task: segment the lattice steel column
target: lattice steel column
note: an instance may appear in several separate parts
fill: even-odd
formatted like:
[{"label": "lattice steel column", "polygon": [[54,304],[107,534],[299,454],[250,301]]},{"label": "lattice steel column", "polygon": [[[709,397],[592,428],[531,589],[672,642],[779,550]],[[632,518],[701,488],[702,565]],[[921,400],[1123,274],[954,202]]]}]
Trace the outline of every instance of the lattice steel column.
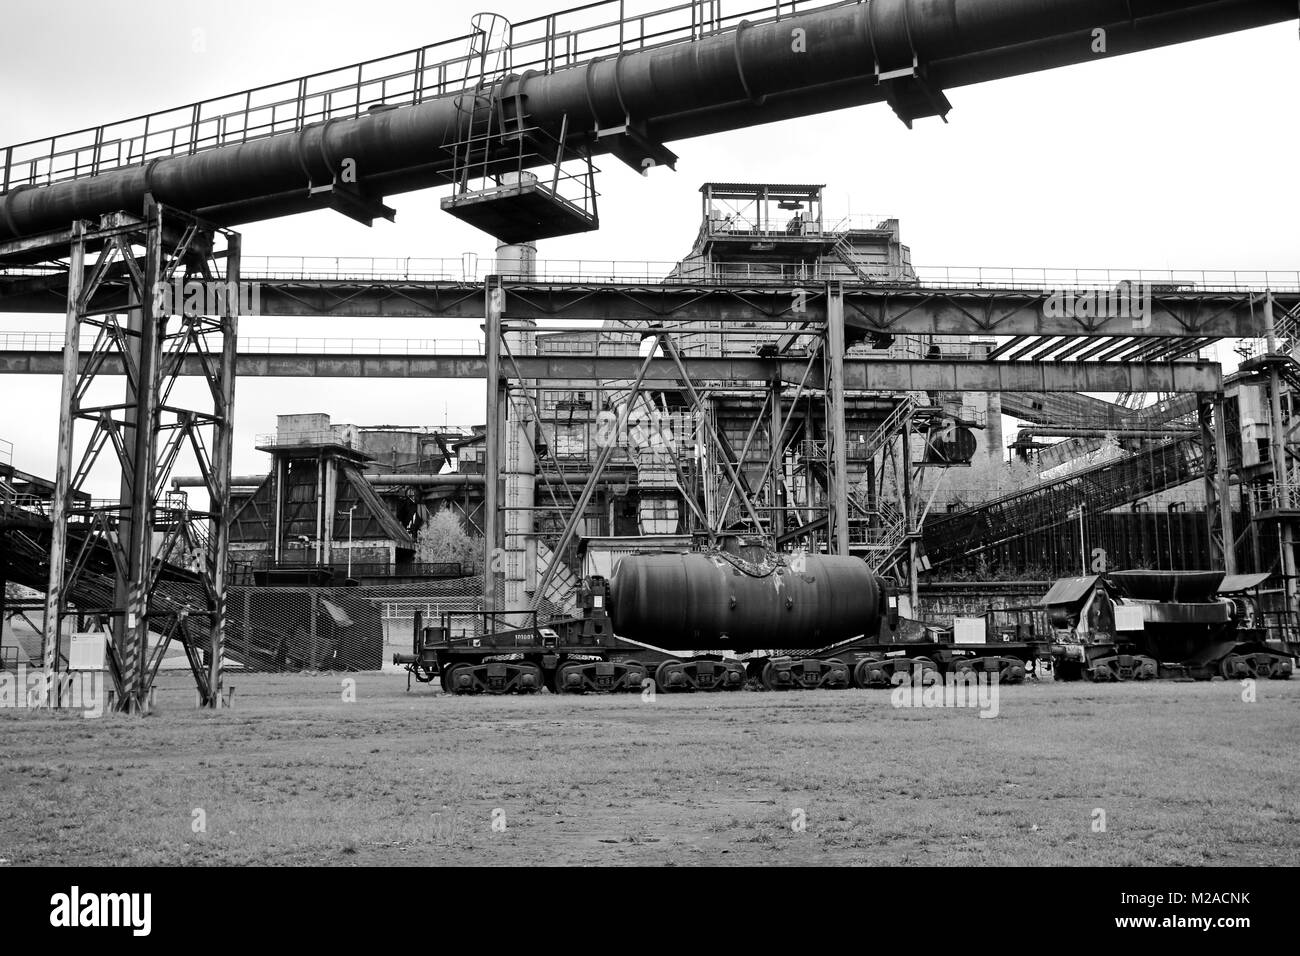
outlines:
[{"label": "lattice steel column", "polygon": [[[505,293],[496,276],[489,276],[485,283],[484,316],[486,370],[483,527],[484,535],[483,611],[501,610],[498,588],[500,576],[500,549],[503,538],[501,533],[500,490],[504,388],[501,372],[501,327]],[[536,595],[543,593],[540,585]]]},{"label": "lattice steel column", "polygon": [[769,385],[771,412],[769,427],[769,446],[770,452],[768,466],[759,482],[760,489],[769,480],[771,515],[771,533],[774,540],[779,541],[785,533],[784,454],[783,437],[785,428],[782,416],[782,394],[783,384],[779,377],[774,377]]},{"label": "lattice steel column", "polygon": [[1217,558],[1228,575],[1237,573],[1235,549],[1235,534],[1231,503],[1226,430],[1224,419],[1224,396],[1220,393],[1199,395],[1198,412],[1204,462],[1204,484],[1206,499],[1206,517],[1212,562]]},{"label": "lattice steel column", "polygon": [[827,456],[829,521],[828,526],[829,554],[850,555],[848,499],[847,437],[845,419],[844,359],[846,347],[843,288],[841,284],[827,286],[827,347],[825,352],[827,387],[825,393],[826,432],[830,445]]},{"label": "lattice steel column", "polygon": [[[78,390],[79,337],[83,304],[83,285],[85,254],[85,223],[72,224],[67,303],[55,480],[52,508],[52,534],[50,554],[50,572],[43,623],[43,668],[47,676],[58,670],[60,652],[61,618],[66,602],[63,586],[67,547],[68,508],[72,482],[71,478],[73,431]],[[47,704],[59,706],[57,682],[51,680],[47,687]]]},{"label": "lattice steel column", "polygon": [[[44,629],[46,667],[53,673],[59,662],[60,623],[70,613],[99,618],[108,634],[107,655],[117,710],[146,712],[154,679],[172,639],[182,642],[203,706],[221,705],[227,552],[230,520],[229,481],[232,452],[236,337],[240,306],[255,301],[256,292],[239,283],[239,236],[152,204],[142,217],[118,212],[95,225],[76,223],[71,232],[68,302],[49,582]],[[166,494],[166,481],[182,452],[190,452],[211,498],[207,510],[193,511],[184,496]],[[185,363],[198,359],[212,403],[206,408],[183,408],[171,395]],[[102,368],[119,361],[128,383],[121,402],[90,405],[87,397]],[[116,469],[120,490],[116,503],[90,501],[82,491],[99,463]],[[77,422],[91,424],[74,468]],[[95,334],[89,351],[81,351],[82,329]],[[68,240],[65,234],[49,237],[50,248]],[[89,251],[96,252],[92,266],[85,268]]]}]

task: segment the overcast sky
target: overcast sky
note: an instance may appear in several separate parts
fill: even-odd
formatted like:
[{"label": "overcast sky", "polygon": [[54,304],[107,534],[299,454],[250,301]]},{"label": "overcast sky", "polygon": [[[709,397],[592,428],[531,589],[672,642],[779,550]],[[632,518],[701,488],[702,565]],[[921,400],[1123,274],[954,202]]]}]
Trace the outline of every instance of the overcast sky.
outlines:
[{"label": "overcast sky", "polygon": [[[601,162],[600,232],[542,242],[539,257],[674,260],[686,252],[698,226],[700,183],[710,180],[826,183],[827,209],[897,216],[917,265],[1285,270],[1300,269],[1297,94],[1300,89],[1300,39],[1294,23],[953,91],[949,124],[927,119],[910,132],[885,105],[871,106],[672,144],[681,157],[676,173],[661,168],[642,178],[607,156]],[[0,147],[175,106],[411,48],[465,33],[479,2],[195,0],[7,0],[0,37]],[[265,472],[266,456],[252,449],[255,434],[273,431],[276,413],[328,412],[336,422],[414,424],[481,422],[483,386],[476,382],[245,379],[238,383],[236,473]],[[240,227],[246,255],[491,256],[492,240],[438,210],[439,190],[390,197],[399,217],[368,229],[329,211]],[[52,477],[58,380],[13,376],[0,379],[0,437],[13,442],[16,466]],[[475,334],[472,324],[443,321],[244,320],[244,335],[460,337]],[[491,9],[516,21],[551,11],[563,4],[500,0]],[[0,330],[60,330],[60,317],[0,316]]]}]

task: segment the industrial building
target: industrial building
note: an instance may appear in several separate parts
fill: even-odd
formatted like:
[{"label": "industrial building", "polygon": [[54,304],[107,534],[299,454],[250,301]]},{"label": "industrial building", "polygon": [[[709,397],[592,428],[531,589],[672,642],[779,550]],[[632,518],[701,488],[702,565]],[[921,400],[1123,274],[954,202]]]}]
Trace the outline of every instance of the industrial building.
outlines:
[{"label": "industrial building", "polygon": [[[1298,629],[1294,388],[1300,388],[1300,276],[1123,272],[1064,275],[1013,269],[926,273],[914,266],[901,217],[835,215],[835,184],[704,181],[698,222],[682,223],[681,255],[666,270],[555,270],[538,253],[537,242],[599,229],[597,158],[642,171],[675,165],[674,141],[855,105],[884,102],[907,126],[948,115],[947,89],[1084,61],[1100,17],[1116,52],[1132,52],[1296,18],[1292,2],[1160,2],[1121,18],[1101,2],[930,4],[776,3],[741,16],[703,2],[632,16],[604,2],[518,24],[484,13],[467,36],[405,54],[91,131],[17,145],[0,152],[0,310],[66,315],[64,337],[0,347],[0,374],[59,374],[64,382],[56,472],[40,481],[6,466],[3,576],[40,592],[43,664],[57,670],[68,633],[102,633],[120,709],[143,710],[160,661],[174,643],[184,653],[204,705],[221,706],[224,667],[378,668],[400,629],[415,632],[411,673],[455,691],[629,690],[652,677],[662,689],[874,685],[905,672],[985,668],[1013,680],[1070,635],[1107,634],[1105,656],[1088,651],[1078,673],[1094,678],[1288,676]],[[237,226],[327,208],[366,225],[394,216],[390,196],[448,186],[440,207],[497,244],[475,270],[277,268],[245,252]],[[363,426],[288,407],[257,447],[269,457],[265,474],[231,475],[235,381],[243,376],[484,379],[482,426]],[[481,351],[268,352],[240,350],[237,318],[251,308],[261,315],[481,320]],[[953,619],[1011,611],[1043,595],[1051,625],[1013,624],[1011,640],[964,652]],[[480,542],[482,569],[419,560],[420,531],[444,511]],[[1216,649],[1210,657],[1150,638],[1172,613],[1186,613]],[[1185,592],[1108,574],[1128,570],[1217,574]],[[82,488],[97,461],[121,472],[120,500],[91,501]],[[90,381],[115,374],[127,382],[120,405],[84,404]],[[191,283],[234,290],[192,306],[156,293]],[[183,375],[208,383],[202,407],[181,408],[168,398]],[[959,585],[993,581],[1007,588],[996,608],[985,589],[957,598]],[[1229,368],[1209,355],[1218,342],[1240,344],[1240,362]],[[617,642],[617,631],[659,640],[648,655]],[[646,631],[680,601],[700,614]],[[1076,576],[1106,579],[1048,593],[1051,580]],[[182,449],[197,461],[200,475],[172,474]],[[1122,612],[1164,603],[1140,629]],[[819,55],[801,59],[800,37],[814,37]],[[665,608],[646,596],[667,580]]]}]

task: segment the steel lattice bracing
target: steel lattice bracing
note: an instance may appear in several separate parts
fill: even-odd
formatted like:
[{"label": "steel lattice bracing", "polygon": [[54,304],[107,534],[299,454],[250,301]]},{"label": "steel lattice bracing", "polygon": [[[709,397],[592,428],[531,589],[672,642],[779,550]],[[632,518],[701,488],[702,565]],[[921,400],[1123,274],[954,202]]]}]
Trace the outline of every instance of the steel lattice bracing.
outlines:
[{"label": "steel lattice bracing", "polygon": [[[592,516],[590,506],[598,491],[636,474],[641,492],[681,495],[681,528],[692,534],[712,535],[741,530],[795,539],[815,553],[823,544],[833,552],[849,553],[852,547],[848,495],[853,447],[847,440],[846,418],[851,415],[859,428],[886,416],[893,403],[884,398],[846,395],[850,367],[860,373],[862,363],[845,362],[843,328],[816,329],[808,353],[785,361],[786,372],[769,359],[739,379],[724,367],[729,360],[684,357],[708,335],[695,331],[621,322],[601,332],[613,345],[628,337],[652,339],[656,348],[607,366],[588,357],[562,359],[545,384],[601,391],[607,404],[616,401],[619,417],[627,410],[673,409],[673,425],[652,424],[639,438],[613,431],[609,441],[597,434],[583,465],[582,486],[570,492],[556,456],[538,449],[537,489],[547,488],[564,526],[539,532],[551,556],[533,594],[534,609],[545,601],[580,524]],[[503,325],[495,303],[500,299],[488,290],[488,364],[499,372],[488,381],[490,415],[485,478],[485,526],[489,550],[500,546],[504,516],[511,506],[492,493],[501,461],[493,430],[511,426],[505,394],[541,370],[537,363],[551,357],[516,355],[502,348]],[[769,323],[767,336],[774,342],[789,326],[783,319]],[[492,601],[497,592],[491,562],[485,580],[485,599]],[[553,428],[555,416],[533,409],[532,416]],[[745,376],[754,379],[746,390],[740,382]],[[565,501],[553,491],[557,480]],[[726,351],[720,340],[711,347]],[[828,294],[843,298],[838,288]]]},{"label": "steel lattice bracing", "polygon": [[[148,709],[154,675],[171,640],[182,641],[203,703],[216,707],[221,698],[230,466],[232,441],[239,274],[239,237],[150,204],[142,218],[119,212],[94,225],[77,223],[72,230],[62,392],[44,632],[46,672],[58,669],[62,628],[70,615],[99,622],[107,633],[108,668],[116,689],[115,707],[132,713]],[[186,497],[168,495],[165,485],[173,465],[186,449],[194,456],[211,501],[205,511],[191,510]],[[201,587],[197,601],[159,602],[158,585],[173,572],[172,563],[190,564]],[[183,408],[172,395],[186,360],[199,363],[210,400],[205,408]],[[124,318],[89,306],[100,283],[116,268],[125,278],[130,306]],[[122,401],[89,405],[89,392],[111,356],[127,380]],[[101,462],[120,478],[120,498],[110,503],[85,500],[81,490]],[[112,589],[91,587],[87,576],[107,570]],[[79,362],[82,335],[93,338],[86,363]]]},{"label": "steel lattice bracing", "polygon": [[925,524],[924,537],[926,553],[934,567],[970,556],[1003,542],[1069,520],[1068,511],[1083,506],[1089,514],[1107,511],[1205,475],[1205,461],[1199,435],[1158,444],[1115,461],[1109,461],[963,511],[931,517]]},{"label": "steel lattice bracing", "polygon": [[[1151,339],[1263,338],[1262,290],[1250,287],[1197,287],[1174,293],[1153,293],[1151,319],[1138,330],[1123,316],[1100,316],[1086,321],[1053,315],[1050,287],[994,288],[958,283],[939,287],[919,282],[844,285],[845,327],[853,336],[915,334],[998,336],[1051,333],[1078,341],[1121,335]],[[704,282],[655,279],[639,281],[494,280],[504,296],[503,308],[511,319],[570,322],[616,317],[630,321],[705,321],[735,326],[761,319],[826,322],[825,284],[815,276],[757,281],[724,277]],[[482,319],[482,281],[374,279],[368,280],[290,279],[248,276],[258,286],[257,315]],[[0,270],[0,312],[60,313],[67,280],[56,267],[51,275]],[[105,309],[124,305],[123,291],[109,283],[99,290],[94,306]],[[1300,288],[1273,294],[1279,308],[1300,308]],[[794,314],[796,300],[803,312]]]}]

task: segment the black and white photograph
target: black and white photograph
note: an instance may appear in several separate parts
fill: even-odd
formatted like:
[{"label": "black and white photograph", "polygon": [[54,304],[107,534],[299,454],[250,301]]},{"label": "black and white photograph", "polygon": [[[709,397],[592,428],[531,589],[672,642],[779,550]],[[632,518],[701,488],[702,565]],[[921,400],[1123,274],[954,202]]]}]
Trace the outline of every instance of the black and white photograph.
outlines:
[{"label": "black and white photograph", "polygon": [[[349,907],[430,928],[505,915],[547,936],[670,934],[687,912],[798,925],[813,900],[854,927],[914,920],[1016,933],[1041,917],[1061,932],[1241,943],[1290,919],[1277,887],[1300,860],[1300,570],[1300,7],[1295,0],[593,0],[424,0],[6,0],[0,13],[0,892],[8,922],[87,941],[186,940],[199,900],[230,892],[233,868],[288,868],[257,880],[260,916],[233,902],[222,935],[259,920],[286,939],[331,941],[330,922],[286,915]],[[765,870],[769,889],[719,897],[717,879],[618,892],[593,875],[581,910],[552,909],[559,888],[433,873],[466,868]],[[795,875],[805,868],[856,868],[839,889]]]}]

